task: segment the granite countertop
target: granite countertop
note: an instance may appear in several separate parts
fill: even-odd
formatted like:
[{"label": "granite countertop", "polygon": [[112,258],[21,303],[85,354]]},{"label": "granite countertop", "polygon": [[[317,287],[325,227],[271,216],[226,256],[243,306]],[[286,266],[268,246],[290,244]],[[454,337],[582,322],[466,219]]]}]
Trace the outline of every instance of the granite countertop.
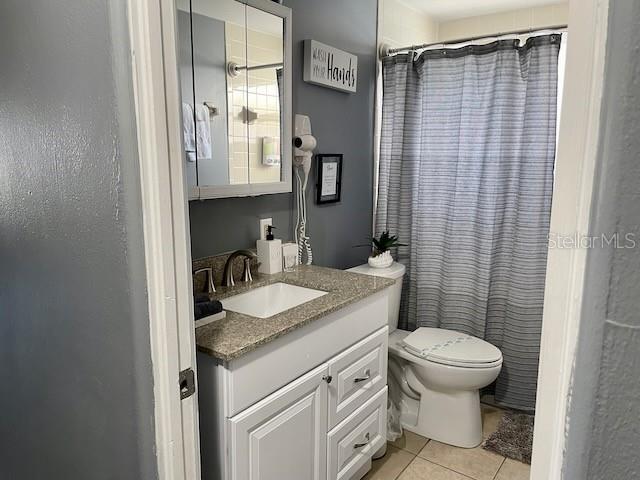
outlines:
[{"label": "granite countertop", "polygon": [[333,312],[382,290],[394,284],[395,280],[311,265],[312,266],[297,266],[294,272],[284,272],[272,275],[255,274],[254,281],[249,284],[239,282],[235,287],[217,287],[218,291],[210,296],[219,300],[273,283],[282,282],[328,292],[327,294],[303,304],[267,318],[259,318],[229,311],[224,319],[195,329],[197,350],[224,361],[230,361],[311,322],[316,321]]}]

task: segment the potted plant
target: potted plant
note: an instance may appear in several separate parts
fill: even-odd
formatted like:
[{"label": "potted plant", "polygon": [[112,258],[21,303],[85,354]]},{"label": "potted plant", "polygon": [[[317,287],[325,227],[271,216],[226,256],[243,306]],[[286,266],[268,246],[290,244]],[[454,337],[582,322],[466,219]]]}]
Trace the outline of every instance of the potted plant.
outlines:
[{"label": "potted plant", "polygon": [[398,237],[394,235],[390,235],[388,230],[382,232],[379,237],[373,237],[371,240],[371,246],[373,247],[371,255],[368,259],[368,263],[371,267],[378,268],[385,268],[390,266],[394,260],[389,249],[401,246],[408,246],[398,241]]}]

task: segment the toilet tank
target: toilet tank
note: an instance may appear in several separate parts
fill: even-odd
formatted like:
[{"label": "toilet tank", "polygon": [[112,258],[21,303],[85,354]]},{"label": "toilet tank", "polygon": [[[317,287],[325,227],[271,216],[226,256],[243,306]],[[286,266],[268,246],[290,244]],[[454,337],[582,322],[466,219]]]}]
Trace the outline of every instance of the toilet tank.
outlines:
[{"label": "toilet tank", "polygon": [[389,333],[397,329],[399,315],[400,303],[402,288],[403,278],[405,271],[405,265],[395,262],[387,268],[374,268],[367,264],[362,265],[348,269],[347,271],[363,274],[377,276],[395,280],[395,284],[387,290],[389,295],[388,304],[388,317]]}]

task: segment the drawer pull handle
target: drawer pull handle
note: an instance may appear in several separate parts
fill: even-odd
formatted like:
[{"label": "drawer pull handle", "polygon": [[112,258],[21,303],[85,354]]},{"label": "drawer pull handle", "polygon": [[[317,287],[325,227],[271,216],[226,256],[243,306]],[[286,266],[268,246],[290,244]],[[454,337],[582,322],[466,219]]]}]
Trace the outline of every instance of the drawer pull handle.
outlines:
[{"label": "drawer pull handle", "polygon": [[359,449],[364,447],[369,444],[370,440],[370,434],[368,431],[365,436],[365,439],[366,441],[367,442],[354,444],[354,449]]},{"label": "drawer pull handle", "polygon": [[362,377],[357,377],[354,379],[354,383],[359,383],[364,382],[370,379],[371,375],[370,374],[370,370],[368,369],[363,373],[366,374]]}]

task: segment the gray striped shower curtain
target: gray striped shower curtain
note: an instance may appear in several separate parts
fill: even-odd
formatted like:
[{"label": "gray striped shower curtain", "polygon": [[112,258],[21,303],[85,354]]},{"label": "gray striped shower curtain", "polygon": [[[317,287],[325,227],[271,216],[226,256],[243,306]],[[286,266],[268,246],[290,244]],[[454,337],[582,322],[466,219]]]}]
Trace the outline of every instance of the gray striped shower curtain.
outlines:
[{"label": "gray striped shower curtain", "polygon": [[495,389],[496,401],[518,409],[533,410],[535,403],[555,150],[557,81],[560,34],[531,37],[523,46],[516,40],[503,40],[488,44],[397,55],[383,59],[383,104],[376,225],[376,234],[388,229],[409,247],[399,247],[397,259],[407,266],[399,327],[411,330],[421,326],[448,328],[483,338],[501,349],[505,361]]}]

